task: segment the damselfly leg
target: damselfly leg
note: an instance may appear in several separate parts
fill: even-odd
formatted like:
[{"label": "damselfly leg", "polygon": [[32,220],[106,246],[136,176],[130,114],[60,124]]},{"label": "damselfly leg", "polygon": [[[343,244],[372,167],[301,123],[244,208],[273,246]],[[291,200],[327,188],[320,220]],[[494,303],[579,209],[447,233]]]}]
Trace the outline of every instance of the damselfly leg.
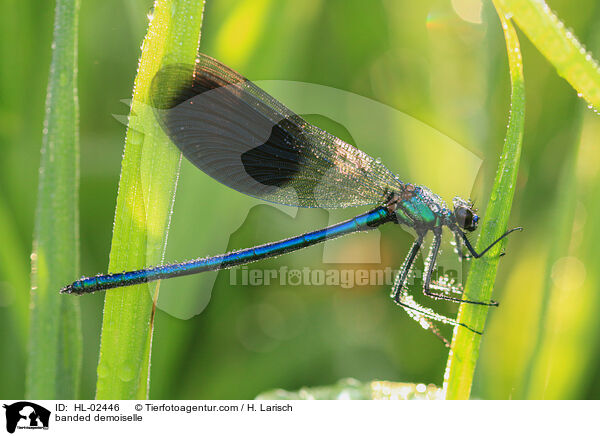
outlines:
[{"label": "damselfly leg", "polygon": [[431,331],[449,347],[449,342],[440,332],[434,322],[455,326],[462,326],[477,334],[481,334],[481,332],[475,330],[465,324],[460,323],[453,319],[440,314],[429,308],[421,305],[415,301],[413,297],[409,292],[406,283],[414,265],[414,261],[422,246],[424,235],[419,235],[417,239],[413,244],[410,251],[403,264],[400,271],[396,277],[392,289],[391,296],[396,304],[400,306],[406,311],[408,315],[420,324],[424,328]]},{"label": "damselfly leg", "polygon": [[431,292],[431,279],[434,268],[435,269],[437,258],[438,257],[442,239],[442,234],[441,229],[433,229],[434,236],[432,245],[426,264],[426,269],[423,287],[423,293],[428,296],[434,299],[441,299],[460,303],[464,303],[488,306],[498,306],[498,302],[492,301],[488,302],[478,301],[460,298],[450,296],[447,292],[441,293]]},{"label": "damselfly leg", "polygon": [[[433,332],[449,347],[449,342],[441,334],[434,322],[456,326],[462,326],[477,334],[482,334],[482,332],[475,330],[467,325],[460,323],[453,319],[437,313],[430,308],[423,306],[416,302],[408,290],[406,283],[414,265],[415,260],[423,244],[425,233],[420,233],[413,244],[394,282],[391,295],[395,303],[401,307],[424,328]],[[444,281],[432,282],[432,277],[440,251],[442,236],[442,228],[435,228],[433,232],[433,240],[428,257],[425,263],[426,269],[423,281],[423,293],[430,298],[462,303],[490,306],[498,306],[497,302],[493,301],[485,302],[466,299],[452,296],[452,293],[461,295],[463,291],[450,282],[444,283]],[[456,249],[460,259],[475,257],[479,258],[509,234],[523,228],[517,227],[506,232],[480,253],[476,252],[462,231],[457,230],[455,234]],[[472,256],[464,254],[462,250],[463,241]]]}]

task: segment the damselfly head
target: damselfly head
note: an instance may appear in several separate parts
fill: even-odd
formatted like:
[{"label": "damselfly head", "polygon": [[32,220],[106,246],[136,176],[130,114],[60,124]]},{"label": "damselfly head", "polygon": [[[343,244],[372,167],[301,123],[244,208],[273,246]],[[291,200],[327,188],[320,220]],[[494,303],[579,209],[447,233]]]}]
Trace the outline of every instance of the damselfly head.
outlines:
[{"label": "damselfly head", "polygon": [[454,217],[458,226],[463,229],[467,231],[472,231],[476,230],[478,224],[479,218],[475,211],[474,205],[470,202],[465,201],[459,197],[455,197],[453,200],[454,210]]}]

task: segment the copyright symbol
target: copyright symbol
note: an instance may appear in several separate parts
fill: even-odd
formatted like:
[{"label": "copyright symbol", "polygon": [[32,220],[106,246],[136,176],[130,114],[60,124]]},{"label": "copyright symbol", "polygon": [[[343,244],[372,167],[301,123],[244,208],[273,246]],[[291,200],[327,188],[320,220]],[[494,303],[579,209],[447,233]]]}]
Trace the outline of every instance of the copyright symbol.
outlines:
[{"label": "copyright symbol", "polygon": [[143,404],[136,404],[135,406],[135,410],[138,411],[142,411],[143,406],[141,405]]}]

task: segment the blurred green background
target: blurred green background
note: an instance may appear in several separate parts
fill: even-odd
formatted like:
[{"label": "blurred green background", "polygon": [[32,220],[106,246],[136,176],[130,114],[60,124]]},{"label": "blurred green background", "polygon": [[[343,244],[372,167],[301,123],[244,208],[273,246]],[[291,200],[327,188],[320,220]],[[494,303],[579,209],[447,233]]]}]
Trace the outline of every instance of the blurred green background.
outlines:
[{"label": "blurred green background", "polygon": [[[207,0],[200,48],[253,80],[290,80],[329,86],[370,98],[405,113],[443,133],[483,160],[472,191],[455,193],[472,198],[484,209],[502,144],[508,116],[509,87],[505,48],[498,20],[489,6],[476,0],[428,1],[345,1]],[[575,399],[600,398],[600,326],[596,314],[600,307],[599,201],[600,119],[521,34],[527,93],[527,109],[523,154],[511,222],[527,230],[511,237],[499,271],[494,297],[502,303],[489,317],[472,396],[489,399],[552,398]],[[391,302],[387,286],[256,286],[232,285],[228,270],[210,277],[190,277],[163,282],[160,292],[187,295],[182,304],[195,306],[200,314],[185,320],[173,309],[157,312],[153,343],[150,397],[154,399],[208,399],[251,398],[266,390],[332,384],[343,377],[441,384],[448,350]],[[0,17],[0,361],[0,398],[23,398],[32,237],[53,17],[53,2],[5,0]],[[106,271],[125,128],[112,115],[126,115],[133,81],[151,4],[149,0],[81,2],[79,38],[79,82],[81,154],[81,273],[87,275]],[[332,218],[322,210],[284,210],[251,201],[218,184],[184,162],[177,194],[166,261],[182,260],[276,240],[326,225]],[[404,180],[439,187],[448,203],[452,189],[472,180],[473,164],[461,166],[461,159],[422,152],[423,127],[408,131],[386,131],[379,141],[357,146],[383,161]],[[342,269],[399,268],[413,239],[407,232],[385,225],[381,231],[381,264],[323,264],[323,248],[317,247],[254,265],[250,268],[333,268]],[[81,298],[84,339],[82,398],[94,397],[103,301],[102,292]],[[549,4],[597,58],[600,51],[600,4],[592,0],[552,0]],[[309,120],[352,142],[352,129],[322,116],[308,115]],[[360,249],[360,238],[347,237],[335,250],[344,252]],[[453,314],[454,306],[442,304],[435,307]],[[358,211],[331,214],[338,219]],[[227,214],[213,210],[222,206]]]}]

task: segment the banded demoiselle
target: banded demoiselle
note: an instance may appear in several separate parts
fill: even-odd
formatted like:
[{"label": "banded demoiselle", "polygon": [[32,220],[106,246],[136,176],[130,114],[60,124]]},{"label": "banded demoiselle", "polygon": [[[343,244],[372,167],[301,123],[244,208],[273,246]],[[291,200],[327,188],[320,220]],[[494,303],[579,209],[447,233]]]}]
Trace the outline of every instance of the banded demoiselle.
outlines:
[{"label": "banded demoiselle", "polygon": [[[471,203],[455,196],[452,209],[447,208],[443,200],[426,187],[403,182],[380,162],[340,139],[308,123],[244,77],[209,56],[200,55],[195,65],[169,65],[161,69],[153,80],[150,92],[151,105],[158,121],[171,140],[194,165],[221,183],[247,195],[275,203],[300,207],[343,208],[353,206],[377,206],[372,210],[335,225],[287,239],[221,255],[120,273],[84,277],[61,289],[62,293],[81,294],[214,270],[226,269],[291,252],[351,233],[372,230],[386,223],[402,224],[415,230],[417,237],[394,282],[391,295],[393,300],[424,326],[439,335],[434,321],[453,325],[457,322],[415,302],[408,292],[406,282],[427,233],[433,232],[433,241],[423,280],[423,293],[432,298],[473,304],[494,305],[498,303],[467,300],[449,295],[455,290],[437,286],[442,292],[434,292],[431,280],[442,239],[442,227],[447,227],[455,236],[457,253],[461,258],[472,257],[478,258],[515,229],[509,230],[478,254],[464,233],[476,230],[479,220]],[[471,256],[463,254],[463,242]]]}]

